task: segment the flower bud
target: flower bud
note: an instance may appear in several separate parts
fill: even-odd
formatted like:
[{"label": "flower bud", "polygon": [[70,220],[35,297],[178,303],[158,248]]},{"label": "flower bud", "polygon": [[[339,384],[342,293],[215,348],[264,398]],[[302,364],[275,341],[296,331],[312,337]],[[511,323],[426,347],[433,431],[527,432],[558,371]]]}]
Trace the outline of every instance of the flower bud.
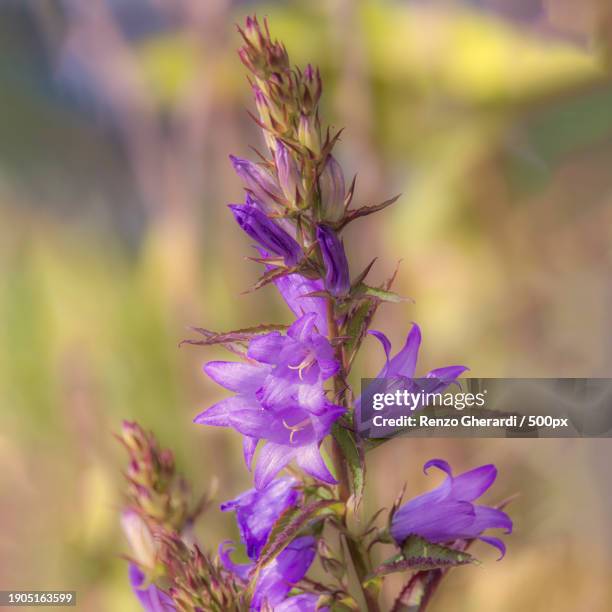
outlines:
[{"label": "flower bud", "polygon": [[247,160],[233,156],[229,156],[236,172],[243,181],[246,189],[250,190],[267,211],[271,212],[278,208],[277,202],[283,199],[283,195],[273,177],[262,167]]},{"label": "flower bud", "polygon": [[343,172],[341,166],[332,155],[329,155],[326,161],[324,169],[319,178],[319,185],[321,200],[322,215],[324,220],[333,223],[338,221],[344,216],[344,206],[346,194],[345,182]]},{"label": "flower bud", "polygon": [[326,289],[333,295],[337,297],[346,295],[350,287],[350,281],[348,263],[343,245],[334,230],[327,226],[323,225],[319,225],[316,232],[317,238],[323,259],[326,271],[325,284]]},{"label": "flower bud", "polygon": [[268,99],[259,86],[255,85],[253,86],[255,102],[261,124],[263,125],[262,129],[266,143],[271,151],[275,151],[275,139],[271,132],[266,127],[271,128],[273,124],[271,116],[270,108]]},{"label": "flower bud", "polygon": [[276,140],[275,159],[279,184],[286,198],[290,202],[295,204],[303,195],[303,190],[301,182],[301,178],[295,161],[286,146],[280,140]]},{"label": "flower bud", "polygon": [[125,535],[130,545],[134,559],[144,568],[151,569],[155,567],[157,551],[157,547],[150,530],[141,516],[136,512],[132,510],[127,510],[122,513],[121,520],[121,525]]},{"label": "flower bud", "polygon": [[256,17],[247,16],[245,26],[243,32],[244,36],[249,43],[259,51],[263,49],[265,41]]},{"label": "flower bud", "polygon": [[295,265],[302,256],[302,250],[300,246],[285,230],[280,227],[262,211],[257,205],[233,205],[229,206],[241,228],[260,245],[266,250],[284,258],[286,265],[291,266]]},{"label": "flower bud", "polygon": [[316,120],[311,116],[301,114],[298,126],[298,139],[300,143],[316,154],[320,153],[321,142],[318,127],[316,124]]}]

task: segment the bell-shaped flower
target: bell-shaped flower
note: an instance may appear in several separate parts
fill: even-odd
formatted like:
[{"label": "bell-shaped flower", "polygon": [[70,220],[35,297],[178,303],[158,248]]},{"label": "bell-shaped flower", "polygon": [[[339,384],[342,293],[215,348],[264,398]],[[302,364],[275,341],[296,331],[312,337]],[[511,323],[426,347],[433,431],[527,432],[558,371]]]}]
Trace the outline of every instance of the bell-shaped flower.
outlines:
[{"label": "bell-shaped flower", "polygon": [[505,512],[492,507],[473,503],[491,487],[497,476],[497,468],[491,464],[482,466],[454,477],[450,466],[445,460],[433,459],[424,464],[424,471],[431,467],[437,467],[447,474],[445,481],[437,488],[413,499],[400,507],[393,516],[390,530],[391,534],[399,545],[411,535],[418,535],[434,543],[442,543],[451,544],[458,540],[469,540],[477,538],[497,548],[501,554],[501,559],[505,554],[505,545],[501,539],[482,534],[489,529],[504,529],[508,535],[512,530],[512,520]]},{"label": "bell-shaped flower", "polygon": [[325,288],[334,296],[338,297],[346,295],[350,287],[350,282],[348,262],[342,243],[333,229],[325,225],[318,225],[316,232],[317,240],[320,248],[325,268]]},{"label": "bell-shaped flower", "polygon": [[[368,332],[377,338],[382,344],[386,359],[385,364],[376,378],[385,379],[400,377],[408,379],[415,377],[416,366],[422,338],[420,327],[415,323],[408,334],[404,347],[395,355],[391,358],[391,344],[386,335],[379,331],[373,330]],[[459,376],[469,368],[457,365],[438,368],[431,370],[424,377],[432,380],[433,385],[426,390],[431,393],[440,392],[456,381]]]},{"label": "bell-shaped flower", "polygon": [[[233,428],[244,436],[244,450],[245,460],[250,469],[258,442],[264,439],[255,471],[255,486],[259,489],[266,487],[277,473],[293,461],[308,474],[324,482],[335,483],[320,454],[319,447],[322,441],[329,434],[333,424],[345,410],[343,407],[332,404],[327,400],[321,383],[315,382],[309,391],[300,390],[301,383],[293,387],[297,395],[279,396],[277,402],[272,403],[266,389],[268,385],[275,389],[272,379],[275,365],[255,360],[252,353],[252,363],[210,361],[205,367],[206,374],[220,385],[238,394],[220,401],[196,417],[194,421],[201,424]],[[318,376],[324,376],[332,365],[316,354]],[[299,404],[300,396],[308,407],[316,406],[316,414]],[[311,316],[306,314],[302,319],[309,320]]]},{"label": "bell-shaped flower", "polygon": [[295,506],[300,494],[296,488],[297,482],[294,478],[280,478],[274,480],[262,490],[251,489],[241,494],[234,499],[221,504],[221,511],[234,511],[243,543],[245,544],[248,556],[253,560],[257,559],[267,540],[270,532],[276,520],[287,508]]}]

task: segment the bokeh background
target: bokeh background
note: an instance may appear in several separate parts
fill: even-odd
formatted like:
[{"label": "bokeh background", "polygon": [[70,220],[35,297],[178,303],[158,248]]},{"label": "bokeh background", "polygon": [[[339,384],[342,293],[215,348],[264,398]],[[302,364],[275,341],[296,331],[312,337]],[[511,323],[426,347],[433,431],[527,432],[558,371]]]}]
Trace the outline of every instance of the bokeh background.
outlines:
[{"label": "bokeh background", "polygon": [[[288,321],[288,312],[272,288],[241,296],[258,270],[244,259],[250,249],[224,205],[241,198],[241,187],[227,159],[229,152],[244,156],[262,140],[247,116],[250,92],[234,50],[239,43],[234,24],[253,11],[269,17],[273,33],[284,40],[295,63],[318,63],[325,79],[323,116],[334,125],[347,127],[337,152],[348,174],[358,173],[357,203],[373,203],[403,192],[394,208],[350,227],[346,239],[355,270],[378,254],[376,273],[381,280],[402,259],[397,289],[416,302],[384,307],[376,323],[399,345],[413,320],[424,328],[420,370],[452,363],[468,364],[474,376],[609,376],[612,368],[612,13],[606,0],[474,0],[470,1],[312,0],[305,2],[240,2],[229,0],[3,0],[0,13],[0,589],[76,589],[82,611],[136,610],[120,555],[127,551],[116,520],[121,501],[123,453],[112,435],[124,418],[137,419],[176,452],[179,465],[200,491],[218,482],[218,500],[228,499],[249,485],[237,435],[191,425],[192,417],[222,394],[200,371],[203,363],[221,353],[178,345],[193,324],[221,330],[266,321]],[[611,447],[609,440],[431,440],[389,442],[369,456],[369,510],[390,504],[404,480],[416,494],[438,481],[422,475],[421,464],[433,455],[448,458],[459,470],[494,461],[501,473],[488,501],[520,493],[510,510],[517,527],[502,563],[483,544],[476,551],[486,564],[453,572],[438,594],[433,609],[460,611],[612,610]],[[201,522],[199,536],[209,548],[236,535],[233,517],[211,511]],[[368,342],[357,371],[371,375],[379,370],[382,354]]]}]

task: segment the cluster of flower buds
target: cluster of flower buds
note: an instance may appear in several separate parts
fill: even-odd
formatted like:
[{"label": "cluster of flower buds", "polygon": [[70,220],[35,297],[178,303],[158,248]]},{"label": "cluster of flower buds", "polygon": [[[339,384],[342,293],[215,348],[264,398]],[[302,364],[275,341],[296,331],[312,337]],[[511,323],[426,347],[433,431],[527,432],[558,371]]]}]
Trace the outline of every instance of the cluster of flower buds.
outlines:
[{"label": "cluster of flower buds", "polygon": [[249,17],[244,28],[239,28],[245,43],[238,54],[250,72],[258,116],[253,118],[262,129],[270,154],[269,160],[264,155],[262,164],[253,164],[244,160],[232,158],[237,171],[259,203],[267,212],[300,220],[299,225],[304,234],[304,241],[313,240],[317,223],[339,224],[343,218],[349,201],[342,168],[331,153],[340,133],[332,134],[328,128],[323,135],[318,108],[322,90],[320,71],[309,65],[302,70],[291,66],[285,47],[270,37],[267,23],[262,27],[256,18]]},{"label": "cluster of flower buds", "polygon": [[168,590],[176,610],[188,612],[204,611],[217,612],[237,612],[248,609],[245,600],[244,590],[233,574],[224,567],[218,560],[201,551],[198,545],[189,546],[175,533],[164,533],[161,538],[161,551],[160,560],[165,569],[167,579],[172,586]]},{"label": "cluster of flower buds", "polygon": [[176,473],[174,455],[170,449],[161,449],[153,433],[145,431],[138,423],[124,421],[119,439],[129,454],[129,461],[125,476],[128,484],[127,491],[128,502],[132,510],[170,530],[182,531],[202,509],[202,504],[193,507],[190,486],[184,478]]}]

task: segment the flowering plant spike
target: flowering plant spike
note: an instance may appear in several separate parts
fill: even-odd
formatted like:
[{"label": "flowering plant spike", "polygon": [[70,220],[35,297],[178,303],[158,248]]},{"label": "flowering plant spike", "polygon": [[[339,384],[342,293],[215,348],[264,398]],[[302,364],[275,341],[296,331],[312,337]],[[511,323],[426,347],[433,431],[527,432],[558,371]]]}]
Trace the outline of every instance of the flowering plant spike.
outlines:
[{"label": "flowering plant spike", "polygon": [[[244,42],[238,53],[249,74],[257,114],[251,115],[262,130],[265,148],[257,162],[229,156],[245,188],[244,203],[229,205],[237,224],[255,244],[262,273],[252,290],[274,284],[294,317],[290,325],[269,323],[222,333],[195,327],[198,337],[185,342],[197,345],[222,345],[234,354],[232,360],[208,362],[203,369],[208,377],[231,393],[195,417],[196,424],[231,429],[242,436],[245,467],[253,473],[253,487],[219,506],[236,518],[240,542],[198,543],[192,526],[209,502],[192,503],[189,485],[175,473],[173,457],[135,423],[125,423],[120,438],[129,453],[127,500],[121,523],[130,546],[129,580],[144,610],[249,611],[381,610],[380,595],[386,575],[401,571],[407,577],[393,609],[424,610],[441,578],[450,568],[476,561],[467,548],[477,539],[496,547],[503,558],[506,545],[489,530],[512,531],[512,521],[501,508],[476,503],[498,475],[494,465],[484,465],[455,476],[446,460],[432,459],[424,467],[441,469],[447,477],[437,488],[402,504],[401,499],[388,511],[386,524],[380,524],[383,510],[364,517],[363,495],[366,475],[366,445],[356,425],[360,404],[349,384],[354,358],[369,333],[382,343],[386,358],[378,377],[414,377],[421,340],[420,327],[412,325],[403,348],[393,355],[388,337],[370,327],[380,304],[402,300],[391,290],[395,275],[378,287],[366,282],[372,264],[356,275],[349,265],[341,232],[349,223],[389,207],[397,198],[359,208],[352,205],[355,181],[349,186],[334,150],[341,134],[322,124],[318,113],[323,84],[318,69],[292,67],[285,46],[271,38],[267,23],[250,16],[239,32]],[[450,386],[467,369],[461,365],[434,369],[428,375],[439,390]],[[308,575],[316,561],[325,571],[324,579],[314,580]],[[379,544],[393,545],[397,553],[384,561]]]}]

